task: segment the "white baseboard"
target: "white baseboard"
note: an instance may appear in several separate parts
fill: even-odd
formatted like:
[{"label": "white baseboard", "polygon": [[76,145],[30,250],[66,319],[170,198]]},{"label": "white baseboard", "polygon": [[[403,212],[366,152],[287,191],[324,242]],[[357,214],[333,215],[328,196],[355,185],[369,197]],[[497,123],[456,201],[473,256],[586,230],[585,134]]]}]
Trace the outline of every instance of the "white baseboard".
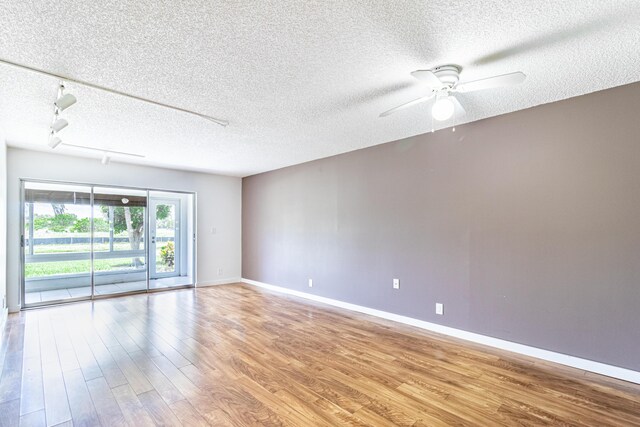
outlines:
[{"label": "white baseboard", "polygon": [[229,284],[241,282],[243,280],[239,277],[235,277],[233,278],[229,278],[216,280],[206,281],[207,280],[200,282],[199,280],[196,284],[196,288],[212,286]]},{"label": "white baseboard", "polygon": [[635,383],[640,384],[640,372],[555,352],[508,341],[420,320],[379,310],[353,304],[316,295],[242,278],[241,282],[278,292],[287,294],[323,303],[337,307],[378,317],[421,328],[427,330],[481,344],[508,351],[556,363]]}]

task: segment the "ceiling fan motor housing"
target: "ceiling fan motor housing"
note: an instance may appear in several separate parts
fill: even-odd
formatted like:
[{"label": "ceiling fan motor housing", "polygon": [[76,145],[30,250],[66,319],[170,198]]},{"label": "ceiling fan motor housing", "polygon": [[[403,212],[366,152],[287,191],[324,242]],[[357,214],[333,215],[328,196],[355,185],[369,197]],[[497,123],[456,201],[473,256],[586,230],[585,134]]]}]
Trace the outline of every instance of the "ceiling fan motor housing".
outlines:
[{"label": "ceiling fan motor housing", "polygon": [[434,68],[432,71],[436,76],[442,82],[445,87],[452,88],[458,83],[459,79],[460,67],[453,65],[445,65]]}]

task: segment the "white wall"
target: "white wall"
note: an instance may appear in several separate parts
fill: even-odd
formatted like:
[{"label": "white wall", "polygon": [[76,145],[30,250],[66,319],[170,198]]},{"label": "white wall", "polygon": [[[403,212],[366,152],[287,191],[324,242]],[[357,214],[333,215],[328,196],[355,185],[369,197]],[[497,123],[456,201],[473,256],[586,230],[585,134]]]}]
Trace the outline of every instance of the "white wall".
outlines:
[{"label": "white wall", "polygon": [[4,137],[0,131],[0,337],[2,334],[2,329],[7,312],[6,308],[8,304],[6,297],[7,288],[5,279],[6,279],[7,252],[6,225],[7,202],[6,198],[7,192],[7,158],[6,160],[7,151]]},{"label": "white wall", "polygon": [[[197,284],[202,285],[240,280],[241,272],[241,190],[242,182],[239,178],[126,164],[114,162],[107,166],[102,166],[99,160],[74,157],[50,153],[24,150],[10,147],[7,151],[7,196],[8,213],[7,218],[7,291],[9,311],[19,310],[20,296],[19,271],[20,267],[19,250],[19,236],[20,206],[19,179],[42,179],[94,184],[128,186],[181,191],[197,192]],[[223,275],[216,275],[220,267]],[[212,228],[216,228],[216,234],[211,233]]]}]

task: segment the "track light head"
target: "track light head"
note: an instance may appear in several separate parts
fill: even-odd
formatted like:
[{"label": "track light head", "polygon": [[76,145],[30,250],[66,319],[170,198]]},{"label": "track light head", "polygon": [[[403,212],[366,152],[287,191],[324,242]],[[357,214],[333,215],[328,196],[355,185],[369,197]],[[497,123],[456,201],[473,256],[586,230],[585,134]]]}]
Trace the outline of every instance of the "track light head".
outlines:
[{"label": "track light head", "polygon": [[77,100],[75,96],[71,94],[67,93],[59,97],[54,103],[57,108],[61,111],[63,111],[71,106],[77,102]]},{"label": "track light head", "polygon": [[106,153],[105,153],[102,158],[101,163],[104,165],[109,165],[111,160],[111,157]]},{"label": "track light head", "polygon": [[69,124],[67,120],[60,118],[59,117],[51,126],[51,130],[56,133],[60,132],[63,129]]},{"label": "track light head", "polygon": [[59,137],[53,136],[52,136],[49,141],[48,144],[51,149],[55,149],[56,147],[62,143],[62,141]]}]

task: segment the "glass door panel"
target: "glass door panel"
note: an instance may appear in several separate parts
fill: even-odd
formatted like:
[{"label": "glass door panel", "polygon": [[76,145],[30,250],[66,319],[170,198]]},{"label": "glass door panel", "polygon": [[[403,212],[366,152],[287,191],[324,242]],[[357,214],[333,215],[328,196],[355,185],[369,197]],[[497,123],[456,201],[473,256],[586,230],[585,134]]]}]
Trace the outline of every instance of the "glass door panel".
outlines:
[{"label": "glass door panel", "polygon": [[176,238],[179,234],[178,223],[179,213],[179,201],[163,200],[165,201],[152,200],[150,204],[151,213],[150,220],[151,245],[150,250],[150,265],[152,269],[150,273],[152,278],[179,276],[180,256],[180,241]]},{"label": "glass door panel", "polygon": [[136,291],[143,291],[147,289],[147,264],[146,235],[147,198],[146,191],[103,187],[94,187],[93,208],[94,221],[93,228],[94,250],[94,273],[95,295],[115,294]]},{"label": "glass door panel", "polygon": [[24,228],[23,232],[24,264],[23,276],[24,280],[24,305],[31,305],[91,296],[91,237],[90,233],[91,215],[91,186],[27,182],[24,185]]},{"label": "glass door panel", "polygon": [[192,218],[193,210],[193,196],[188,194],[153,191],[149,191],[150,220],[150,289],[158,289],[189,285],[194,283],[192,272],[193,263],[189,259],[194,251],[188,247],[192,246],[191,234],[193,230]]}]

